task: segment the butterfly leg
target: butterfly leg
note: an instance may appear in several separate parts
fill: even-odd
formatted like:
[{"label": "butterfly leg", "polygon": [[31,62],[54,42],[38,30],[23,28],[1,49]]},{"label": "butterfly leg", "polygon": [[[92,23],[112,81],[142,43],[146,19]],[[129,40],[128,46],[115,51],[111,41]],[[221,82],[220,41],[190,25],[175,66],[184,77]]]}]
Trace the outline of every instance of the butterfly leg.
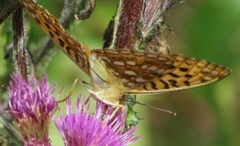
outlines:
[{"label": "butterfly leg", "polygon": [[75,80],[68,95],[63,99],[57,102],[59,103],[63,102],[70,98],[72,95],[72,91],[73,93],[74,88],[76,85],[76,83],[80,80],[78,78],[76,79]]}]

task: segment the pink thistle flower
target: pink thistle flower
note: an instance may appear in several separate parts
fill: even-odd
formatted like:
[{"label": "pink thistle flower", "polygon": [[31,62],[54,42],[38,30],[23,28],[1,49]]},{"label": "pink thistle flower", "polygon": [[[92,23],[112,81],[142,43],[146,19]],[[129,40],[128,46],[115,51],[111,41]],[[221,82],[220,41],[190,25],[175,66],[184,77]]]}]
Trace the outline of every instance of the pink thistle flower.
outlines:
[{"label": "pink thistle flower", "polygon": [[24,146],[37,146],[41,145],[48,146],[50,145],[50,141],[48,138],[49,125],[52,117],[57,107],[57,101],[53,98],[53,94],[55,90],[55,86],[49,87],[48,79],[46,75],[43,80],[38,80],[34,78],[28,80],[28,82],[22,78],[21,74],[12,74],[12,80],[9,85],[9,102],[10,112],[14,118],[23,139]]},{"label": "pink thistle flower", "polygon": [[60,132],[66,146],[122,146],[126,146],[140,138],[141,137],[133,137],[134,131],[135,133],[136,128],[132,128],[124,131],[124,127],[126,119],[124,112],[121,108],[117,110],[110,106],[108,106],[103,103],[99,101],[97,103],[95,113],[92,115],[88,113],[90,102],[91,95],[87,100],[83,102],[78,97],[77,102],[76,112],[74,114],[72,110],[72,105],[70,99],[66,103],[67,110],[67,114],[53,119],[57,128]]}]

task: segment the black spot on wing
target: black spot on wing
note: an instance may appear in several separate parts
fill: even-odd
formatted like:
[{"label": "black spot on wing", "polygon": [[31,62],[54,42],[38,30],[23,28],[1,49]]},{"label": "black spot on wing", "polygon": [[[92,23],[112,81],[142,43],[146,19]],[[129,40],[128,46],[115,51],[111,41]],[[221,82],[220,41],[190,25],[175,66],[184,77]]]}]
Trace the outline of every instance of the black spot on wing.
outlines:
[{"label": "black spot on wing", "polygon": [[[149,82],[143,85],[143,88],[146,90],[158,90],[158,89],[155,82],[151,81],[152,82]],[[150,89],[148,86],[146,85],[150,85]]]},{"label": "black spot on wing", "polygon": [[179,70],[183,72],[187,72],[189,69],[184,67],[180,67]]},{"label": "black spot on wing", "polygon": [[49,31],[50,37],[54,39],[54,35],[53,34],[51,31]]},{"label": "black spot on wing", "polygon": [[169,89],[169,84],[166,82],[162,80],[159,80],[160,82],[164,84],[164,89]]},{"label": "black spot on wing", "polygon": [[187,78],[191,78],[193,76],[189,74],[186,74],[185,77]]},{"label": "black spot on wing", "polygon": [[66,48],[68,54],[70,54],[70,51],[71,49],[68,45]]},{"label": "black spot on wing", "polygon": [[80,52],[76,52],[74,53],[75,55],[75,60],[78,64],[81,60],[83,60],[80,54],[78,53]]},{"label": "black spot on wing", "polygon": [[174,87],[179,87],[175,84],[177,84],[177,81],[175,80],[168,80],[170,84]]},{"label": "black spot on wing", "polygon": [[159,89],[157,88],[155,82],[151,81],[152,82],[149,82],[151,86],[152,89],[157,90]]},{"label": "black spot on wing", "polygon": [[188,86],[190,86],[190,82],[188,81],[184,81],[184,84]]},{"label": "black spot on wing", "polygon": [[49,29],[50,29],[50,27],[48,23],[44,23],[45,26]]},{"label": "black spot on wing", "polygon": [[146,86],[146,84],[144,84],[143,87],[145,90],[148,90]]},{"label": "black spot on wing", "polygon": [[59,41],[59,45],[62,47],[64,47],[65,44],[63,40],[59,38],[58,41]]},{"label": "black spot on wing", "polygon": [[60,35],[58,31],[54,31],[57,36],[61,36]]},{"label": "black spot on wing", "polygon": [[178,75],[171,72],[170,74],[169,72],[169,75],[176,78],[179,77]]},{"label": "black spot on wing", "polygon": [[41,25],[41,21],[39,19],[35,19],[38,24]]},{"label": "black spot on wing", "polygon": [[170,65],[168,68],[168,69],[172,69],[176,68],[174,65]]}]

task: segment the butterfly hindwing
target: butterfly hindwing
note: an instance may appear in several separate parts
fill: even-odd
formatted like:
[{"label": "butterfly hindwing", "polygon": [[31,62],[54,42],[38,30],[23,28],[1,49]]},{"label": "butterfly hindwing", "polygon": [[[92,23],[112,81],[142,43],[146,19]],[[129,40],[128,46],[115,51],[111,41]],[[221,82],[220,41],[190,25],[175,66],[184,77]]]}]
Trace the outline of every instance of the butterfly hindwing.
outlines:
[{"label": "butterfly hindwing", "polygon": [[109,69],[114,71],[117,77],[122,78],[122,82],[126,88],[126,93],[144,94],[153,93],[158,93],[170,91],[190,88],[205,85],[214,82],[221,79],[226,76],[230,73],[229,69],[209,62],[204,60],[200,60],[193,58],[189,58],[182,55],[152,53],[146,52],[135,51],[125,50],[116,50],[107,49],[103,50],[94,50],[94,54],[96,54],[97,58],[103,60],[106,64]]}]

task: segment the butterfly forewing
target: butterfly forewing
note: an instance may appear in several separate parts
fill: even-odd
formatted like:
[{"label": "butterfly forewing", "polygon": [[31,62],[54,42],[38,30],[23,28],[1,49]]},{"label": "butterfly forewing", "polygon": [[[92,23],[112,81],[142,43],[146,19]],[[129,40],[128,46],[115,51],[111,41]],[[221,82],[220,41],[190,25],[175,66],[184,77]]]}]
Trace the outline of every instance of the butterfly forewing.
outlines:
[{"label": "butterfly forewing", "polygon": [[126,88],[124,93],[133,93],[137,94],[152,93],[159,93],[169,91],[185,89],[205,85],[214,82],[223,78],[231,72],[226,68],[219,65],[214,64],[207,61],[190,58],[181,55],[167,54],[161,54],[145,52],[125,50],[115,50],[105,49],[103,50],[94,50],[93,53],[100,59],[104,61],[109,69],[114,71],[117,76],[122,79],[122,82]]},{"label": "butterfly forewing", "polygon": [[77,41],[69,34],[68,34],[62,26],[60,22],[46,10],[40,6],[36,4],[33,0],[19,0],[20,3],[23,7],[28,13],[37,23],[44,32],[58,45],[59,45],[62,50],[86,73],[89,74],[89,61],[88,63],[89,50],[87,46],[81,44]]},{"label": "butterfly forewing", "polygon": [[[212,68],[214,69],[208,74],[206,74],[203,72],[202,71],[197,74],[194,75],[196,76],[191,76],[187,75],[187,77],[184,76],[172,77],[172,74],[166,74],[160,77],[157,77],[153,80],[136,88],[126,91],[126,93],[136,93],[140,94],[155,93],[161,93],[166,92],[179,90],[192,88],[195,87],[206,85],[219,80],[223,78],[229,74],[230,72],[228,69],[217,66],[216,68]],[[216,71],[219,69],[219,72]]]}]

